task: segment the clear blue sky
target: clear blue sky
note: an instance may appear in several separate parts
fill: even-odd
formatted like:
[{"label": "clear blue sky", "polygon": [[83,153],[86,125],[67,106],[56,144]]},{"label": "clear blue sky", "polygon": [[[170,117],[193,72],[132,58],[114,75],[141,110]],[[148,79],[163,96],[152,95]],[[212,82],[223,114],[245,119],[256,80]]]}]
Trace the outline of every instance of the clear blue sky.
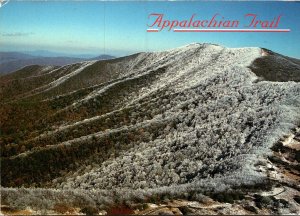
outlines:
[{"label": "clear blue sky", "polygon": [[[11,1],[0,9],[0,51],[22,51],[45,50],[76,54],[111,54],[119,56],[144,51],[162,50],[180,46],[194,42],[208,42],[215,43],[230,47],[256,46],[268,48],[276,52],[295,57],[300,58],[300,3],[294,2],[178,2],[112,2],[90,1]],[[193,14],[197,14],[197,19],[210,19],[216,12],[228,19],[238,19],[243,20],[246,13],[257,13],[261,19],[271,19],[276,16],[283,15],[279,28],[289,28],[293,31],[286,33],[180,33],[170,32],[146,33],[149,13],[164,13],[167,19],[187,19]]]}]

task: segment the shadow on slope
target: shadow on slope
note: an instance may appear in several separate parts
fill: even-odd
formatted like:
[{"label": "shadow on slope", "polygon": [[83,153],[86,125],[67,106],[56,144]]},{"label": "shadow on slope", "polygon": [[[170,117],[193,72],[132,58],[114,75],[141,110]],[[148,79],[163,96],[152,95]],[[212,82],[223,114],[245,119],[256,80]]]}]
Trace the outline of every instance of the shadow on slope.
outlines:
[{"label": "shadow on slope", "polygon": [[256,75],[260,77],[264,80],[270,81],[283,82],[291,81],[300,82],[300,60],[281,55],[273,52],[267,49],[262,49],[263,54],[263,58],[257,58],[250,67],[250,68]]}]

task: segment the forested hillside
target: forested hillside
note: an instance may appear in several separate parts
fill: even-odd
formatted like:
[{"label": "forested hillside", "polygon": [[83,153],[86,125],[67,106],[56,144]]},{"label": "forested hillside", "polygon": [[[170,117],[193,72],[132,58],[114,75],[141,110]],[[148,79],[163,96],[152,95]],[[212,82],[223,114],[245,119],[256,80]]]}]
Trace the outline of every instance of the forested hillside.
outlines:
[{"label": "forested hillside", "polygon": [[[261,188],[273,188],[266,170],[262,171],[261,166],[267,166],[275,144],[300,124],[300,67],[299,60],[286,57],[261,48],[227,48],[212,44],[191,44],[186,46],[162,52],[140,53],[117,59],[87,61],[65,66],[29,66],[10,74],[0,77],[1,153],[1,184],[4,188],[4,201],[8,202],[15,192],[7,187],[42,188],[52,195],[75,189],[86,191],[81,193],[99,193],[93,202],[97,202],[106,196],[110,199],[116,199],[123,193],[114,191],[128,191],[120,200],[141,199],[166,196],[189,199],[196,199],[205,194],[217,199],[217,194],[229,191],[230,196],[239,199],[246,191]],[[299,149],[292,152],[294,163],[299,162]],[[299,177],[299,166],[295,172]]]}]

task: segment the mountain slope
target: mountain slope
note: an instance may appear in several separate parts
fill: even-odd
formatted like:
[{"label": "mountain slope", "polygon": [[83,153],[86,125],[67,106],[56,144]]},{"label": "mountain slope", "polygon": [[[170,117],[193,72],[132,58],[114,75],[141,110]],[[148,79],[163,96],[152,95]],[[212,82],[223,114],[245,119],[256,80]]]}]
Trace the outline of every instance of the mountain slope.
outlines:
[{"label": "mountain slope", "polygon": [[264,57],[265,58],[259,58],[255,60],[251,66],[252,71],[257,75],[262,78],[271,81],[278,81],[282,82],[291,81],[299,82],[300,80],[300,60],[288,57],[278,54],[266,49],[262,49],[262,53]]},{"label": "mountain slope", "polygon": [[[283,56],[274,53],[266,55],[265,50],[258,48],[240,48],[232,49],[210,44],[191,44],[187,46],[161,52],[149,53],[140,53],[126,57],[102,61],[90,61],[59,67],[30,66],[11,74],[0,77],[1,90],[0,94],[1,104],[0,113],[3,118],[1,122],[3,146],[1,150],[1,184],[5,187],[19,186],[32,187],[36,186],[63,189],[104,190],[127,189],[132,190],[167,191],[175,194],[211,192],[262,184],[268,180],[266,173],[258,169],[257,165],[268,162],[267,156],[273,153],[271,147],[286,133],[300,122],[300,85],[297,81],[299,64]],[[269,71],[275,71],[287,69],[277,77],[269,76]],[[281,58],[283,63],[270,64],[274,58]],[[264,74],[265,67],[259,61],[267,61],[268,69]]]}]

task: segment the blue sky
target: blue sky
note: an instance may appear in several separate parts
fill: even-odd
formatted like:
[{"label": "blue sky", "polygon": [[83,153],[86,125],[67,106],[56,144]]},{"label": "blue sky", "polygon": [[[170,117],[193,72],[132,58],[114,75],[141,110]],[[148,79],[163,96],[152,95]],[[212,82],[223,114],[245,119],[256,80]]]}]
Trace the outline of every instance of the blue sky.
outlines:
[{"label": "blue sky", "polygon": [[[143,1],[131,2],[74,1],[11,1],[0,9],[0,51],[23,51],[46,50],[74,54],[110,54],[120,56],[142,51],[150,51],[163,50],[180,46],[194,42],[208,42],[215,43],[230,47],[259,46],[290,56],[300,58],[300,45],[299,41],[300,35],[300,4],[296,2],[201,2],[147,2]],[[272,19],[279,15],[283,15],[280,23],[279,28],[290,28],[292,32],[286,33],[181,33],[163,31],[158,33],[146,33],[149,13],[164,13],[167,19],[189,19],[192,14],[196,14],[197,19],[209,19],[217,12],[227,19],[235,19],[244,20],[244,15],[248,13],[256,13],[260,19]]]}]

